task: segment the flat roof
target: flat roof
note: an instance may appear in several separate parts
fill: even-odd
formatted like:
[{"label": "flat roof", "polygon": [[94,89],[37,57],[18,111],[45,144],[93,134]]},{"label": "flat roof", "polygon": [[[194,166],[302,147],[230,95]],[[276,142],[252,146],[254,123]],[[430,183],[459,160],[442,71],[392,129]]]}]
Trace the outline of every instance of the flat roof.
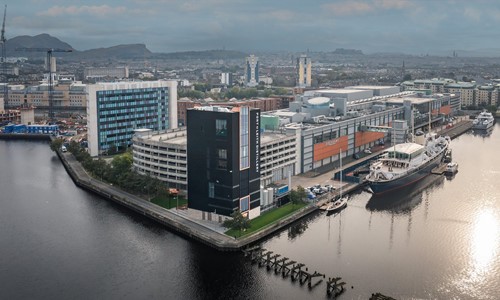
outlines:
[{"label": "flat roof", "polygon": [[351,89],[355,89],[353,90],[360,89],[373,89],[378,90],[382,89],[399,88],[398,86],[383,86],[365,85],[362,85],[358,86],[350,86],[346,88]]},{"label": "flat roof", "polygon": [[275,132],[268,132],[264,131],[260,136],[261,140],[261,145],[269,143],[276,140],[285,138],[287,137],[294,138],[295,136],[283,134]]},{"label": "flat roof", "polygon": [[391,103],[396,104],[403,104],[405,100],[410,100],[412,104],[421,104],[431,102],[436,100],[435,98],[431,98],[411,97],[395,97],[393,98],[388,98],[386,99],[386,103],[391,104]]},{"label": "flat roof", "polygon": [[355,89],[329,89],[325,90],[316,90],[312,92],[323,93],[334,93],[341,94],[358,93],[365,92],[365,90]]}]

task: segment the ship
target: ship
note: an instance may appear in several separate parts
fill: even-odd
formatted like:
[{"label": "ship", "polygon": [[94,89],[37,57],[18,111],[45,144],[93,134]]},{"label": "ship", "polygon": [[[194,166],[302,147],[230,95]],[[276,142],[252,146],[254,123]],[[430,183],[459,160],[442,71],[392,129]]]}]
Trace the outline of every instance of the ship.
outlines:
[{"label": "ship", "polygon": [[397,144],[385,150],[378,159],[371,164],[369,173],[365,178],[372,192],[376,195],[399,189],[412,184],[424,178],[430,174],[432,169],[441,163],[450,145],[451,139],[447,136],[438,136],[434,134],[426,136],[421,132],[417,137],[416,142],[409,142]]},{"label": "ship", "polygon": [[476,118],[473,122],[472,129],[477,130],[486,130],[490,128],[494,125],[495,121],[494,117],[493,117],[492,113],[484,111],[483,110]]}]

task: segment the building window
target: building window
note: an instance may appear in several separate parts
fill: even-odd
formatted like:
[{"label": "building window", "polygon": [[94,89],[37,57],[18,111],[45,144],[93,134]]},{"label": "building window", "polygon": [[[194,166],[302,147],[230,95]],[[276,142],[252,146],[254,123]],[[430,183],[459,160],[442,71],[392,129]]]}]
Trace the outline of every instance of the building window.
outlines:
[{"label": "building window", "polygon": [[225,149],[218,149],[217,154],[217,159],[218,157],[217,164],[217,168],[226,170],[227,168],[227,150]]},{"label": "building window", "polygon": [[208,197],[210,198],[214,198],[214,184],[213,182],[209,182],[208,185]]},{"label": "building window", "polygon": [[219,159],[223,159],[226,160],[227,158],[227,150],[225,149],[218,149],[218,157]]},{"label": "building window", "polygon": [[240,170],[244,169],[249,168],[250,164],[249,157],[249,107],[241,107],[240,110],[240,148]]},{"label": "building window", "polygon": [[249,206],[250,198],[249,196],[246,196],[240,199],[240,210],[241,212],[245,212],[249,210]]},{"label": "building window", "polygon": [[219,136],[227,136],[227,120],[216,119],[216,135]]}]

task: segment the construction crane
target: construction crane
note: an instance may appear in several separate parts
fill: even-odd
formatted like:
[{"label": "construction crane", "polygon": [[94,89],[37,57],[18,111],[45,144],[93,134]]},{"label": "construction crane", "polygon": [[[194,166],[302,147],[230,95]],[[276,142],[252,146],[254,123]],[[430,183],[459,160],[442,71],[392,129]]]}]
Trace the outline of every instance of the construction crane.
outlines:
[{"label": "construction crane", "polygon": [[40,52],[47,52],[47,57],[46,55],[47,61],[46,66],[48,70],[48,85],[49,107],[49,112],[48,114],[49,122],[53,121],[55,117],[54,111],[53,94],[53,85],[52,56],[54,52],[71,52],[74,50],[70,49],[45,48],[16,48],[16,51]]},{"label": "construction crane", "polygon": [[5,106],[8,106],[8,80],[6,64],[6,47],[5,27],[6,17],[7,5],[5,5],[4,12],[3,21],[1,31],[0,41],[1,45],[1,53],[2,73],[3,77],[4,75],[5,81],[5,85],[3,86],[4,102]]}]

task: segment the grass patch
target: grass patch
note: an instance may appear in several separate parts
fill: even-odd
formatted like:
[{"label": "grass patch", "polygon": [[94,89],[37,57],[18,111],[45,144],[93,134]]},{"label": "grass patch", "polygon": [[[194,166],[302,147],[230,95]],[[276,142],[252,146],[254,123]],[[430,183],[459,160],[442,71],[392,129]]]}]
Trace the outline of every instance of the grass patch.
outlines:
[{"label": "grass patch", "polygon": [[264,213],[260,216],[250,221],[250,228],[243,232],[237,230],[230,229],[224,234],[235,237],[239,237],[250,234],[257,231],[270,224],[274,223],[298,210],[307,205],[307,203],[303,203],[297,204],[288,203],[280,207],[273,209]]},{"label": "grass patch", "polygon": [[175,208],[178,202],[178,206],[182,206],[187,205],[187,201],[184,197],[180,196],[178,198],[166,195],[159,195],[151,199],[151,202],[167,209]]}]

